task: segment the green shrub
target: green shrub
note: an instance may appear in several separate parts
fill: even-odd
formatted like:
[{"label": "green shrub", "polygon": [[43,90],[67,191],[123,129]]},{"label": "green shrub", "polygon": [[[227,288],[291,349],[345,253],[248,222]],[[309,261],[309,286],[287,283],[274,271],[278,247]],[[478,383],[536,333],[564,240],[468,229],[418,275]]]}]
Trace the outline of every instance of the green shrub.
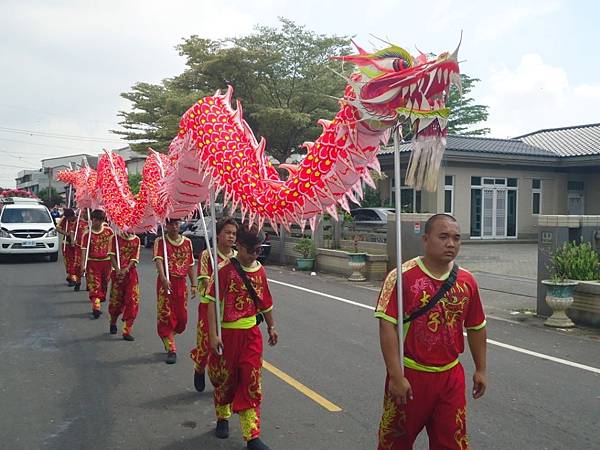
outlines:
[{"label": "green shrub", "polygon": [[589,242],[577,242],[573,241],[565,243],[553,253],[551,263],[552,265],[553,279],[564,280],[594,281],[600,279],[600,258]]},{"label": "green shrub", "polygon": [[303,237],[294,247],[294,250],[299,253],[302,257],[304,259],[314,258],[316,251],[314,244],[311,238],[307,237]]}]

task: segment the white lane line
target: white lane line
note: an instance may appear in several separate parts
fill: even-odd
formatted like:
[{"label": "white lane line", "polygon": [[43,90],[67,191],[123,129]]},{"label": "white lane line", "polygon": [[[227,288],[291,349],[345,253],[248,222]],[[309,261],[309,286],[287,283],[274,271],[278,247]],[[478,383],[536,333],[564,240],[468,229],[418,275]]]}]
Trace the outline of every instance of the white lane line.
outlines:
[{"label": "white lane line", "polygon": [[494,340],[488,339],[488,343],[501,347],[525,354],[558,363],[588,371],[598,374],[600,374],[600,368],[597,368],[577,363],[563,359],[547,355],[529,350],[507,344],[500,342]]},{"label": "white lane line", "polygon": [[339,297],[324,293],[298,286],[271,279],[268,279],[269,282],[282,285],[288,287],[310,293],[328,298],[345,303],[364,308],[374,311],[374,307]]},{"label": "white lane line", "polygon": [[[519,347],[514,346],[497,341],[489,339],[486,341],[490,344],[525,354],[554,362],[565,365],[595,373],[600,374],[600,368],[593,367],[536,352]],[[338,301],[374,311],[374,307],[346,299],[317,291],[283,282],[277,280],[269,279],[269,282],[291,288],[328,298]],[[492,319],[496,319],[492,316],[487,316]]]}]

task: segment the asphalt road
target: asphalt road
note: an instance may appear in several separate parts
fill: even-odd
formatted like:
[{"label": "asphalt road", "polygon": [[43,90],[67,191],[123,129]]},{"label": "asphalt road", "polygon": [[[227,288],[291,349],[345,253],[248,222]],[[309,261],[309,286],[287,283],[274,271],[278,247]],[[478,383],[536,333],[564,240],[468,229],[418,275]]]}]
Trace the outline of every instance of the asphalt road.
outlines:
[{"label": "asphalt road", "polygon": [[[195,342],[196,302],[190,301],[190,322],[185,334],[178,337],[179,359],[175,366],[165,365],[162,345],[155,331],[155,273],[149,250],[143,251],[141,264],[142,304],[134,332],[137,341],[130,343],[108,334],[107,313],[98,320],[90,320],[87,292],[74,293],[64,282],[63,264],[11,258],[0,265],[0,449],[243,449],[237,418],[231,420],[231,437],[223,442],[213,436],[212,388],[199,395],[192,387],[193,365],[187,354]],[[267,266],[276,305],[275,314],[281,344],[264,352],[267,362],[340,408],[341,412],[332,412],[268,370],[263,370],[263,437],[273,450],[322,450],[375,449],[382,399],[384,368],[378,345],[377,323],[368,307],[374,304],[377,292],[333,277],[309,275],[274,266]],[[469,402],[468,427],[473,449],[591,449],[600,447],[600,341],[594,335],[578,336],[509,321],[489,319],[488,337],[495,342],[488,347],[489,390],[483,399]],[[468,353],[462,358],[470,381],[472,366]],[[427,438],[422,435],[415,448],[427,448]],[[298,289],[289,285],[328,294],[336,299]],[[538,354],[560,359],[551,362]]]}]

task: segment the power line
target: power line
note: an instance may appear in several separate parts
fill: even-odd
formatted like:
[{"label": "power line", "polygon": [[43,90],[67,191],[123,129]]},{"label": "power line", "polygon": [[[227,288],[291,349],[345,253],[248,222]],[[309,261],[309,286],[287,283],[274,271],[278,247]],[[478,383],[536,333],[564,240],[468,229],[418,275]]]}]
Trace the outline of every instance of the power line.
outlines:
[{"label": "power line", "polygon": [[[6,154],[11,157],[18,158],[33,158],[35,159],[40,156],[53,156],[52,154],[44,153],[39,153],[19,152],[11,151],[4,149],[0,149],[0,153],[2,153]],[[23,155],[21,156],[18,155]]]},{"label": "power line", "polygon": [[106,139],[64,134],[60,133],[53,133],[30,130],[22,129],[0,126],[0,131],[5,132],[35,136],[56,139],[70,140],[92,142],[111,142],[116,143],[123,144],[123,142],[119,140]]},{"label": "power line", "polygon": [[5,164],[0,164],[1,167],[6,167],[17,168],[23,170],[39,170],[34,168],[29,168],[21,166]]},{"label": "power line", "polygon": [[89,120],[81,121],[81,117],[76,117],[68,116],[38,109],[28,107],[12,105],[0,103],[0,107],[3,107],[35,112],[40,114],[44,114],[56,117],[65,118],[76,120],[86,123],[95,123],[108,125],[115,126],[115,124],[111,122],[107,122],[95,120]]},{"label": "power line", "polygon": [[[58,145],[50,144],[46,144],[17,140],[5,138],[0,138],[0,141],[4,141],[16,143],[21,143],[23,144],[39,146],[49,148],[65,149],[70,150],[88,152],[91,150],[74,147],[67,147]],[[49,156],[53,156],[50,154],[46,155]]]}]

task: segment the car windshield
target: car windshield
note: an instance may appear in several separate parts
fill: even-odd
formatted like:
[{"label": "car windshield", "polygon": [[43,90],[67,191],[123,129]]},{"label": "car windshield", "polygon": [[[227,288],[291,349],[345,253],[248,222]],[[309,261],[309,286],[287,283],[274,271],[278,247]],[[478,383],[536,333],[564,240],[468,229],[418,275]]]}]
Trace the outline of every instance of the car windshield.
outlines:
[{"label": "car windshield", "polygon": [[52,223],[52,219],[48,212],[44,209],[34,208],[4,208],[0,221],[7,224],[28,223]]}]

